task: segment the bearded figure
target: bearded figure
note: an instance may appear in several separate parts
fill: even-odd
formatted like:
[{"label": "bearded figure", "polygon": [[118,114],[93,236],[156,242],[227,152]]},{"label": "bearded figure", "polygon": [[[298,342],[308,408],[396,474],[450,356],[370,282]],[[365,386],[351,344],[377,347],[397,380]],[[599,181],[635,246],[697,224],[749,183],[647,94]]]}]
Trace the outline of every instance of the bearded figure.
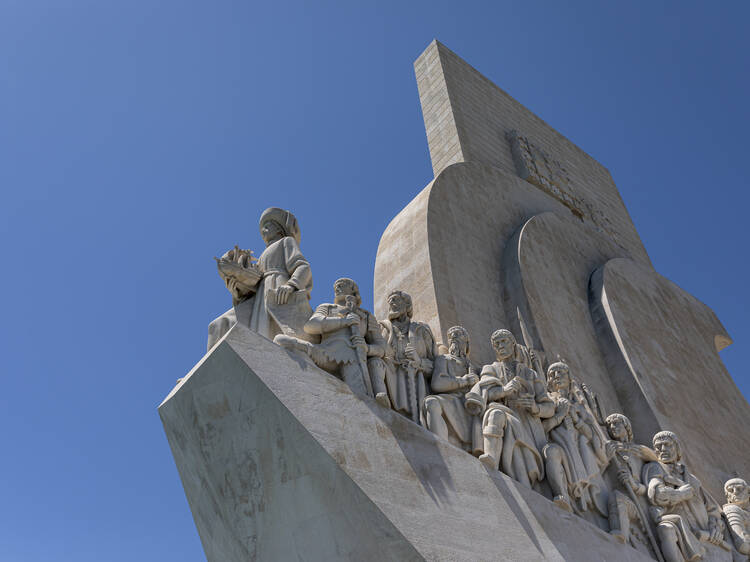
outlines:
[{"label": "bearded figure", "polygon": [[427,428],[442,438],[478,456],[482,451],[481,418],[471,414],[465,407],[465,393],[480,380],[468,358],[470,340],[468,332],[461,326],[453,326],[448,331],[448,354],[439,355],[435,360],[431,381],[432,395],[425,397],[425,420]]},{"label": "bearded figure", "polygon": [[375,392],[383,392],[387,389],[392,408],[412,419],[416,423],[421,424],[425,397],[430,393],[429,384],[437,354],[436,346],[432,332],[427,324],[412,320],[413,309],[411,296],[404,292],[396,290],[391,292],[387,297],[388,307],[388,318],[380,323],[385,341],[385,359],[387,367],[385,374],[385,381],[372,379]]},{"label": "bearded figure", "polygon": [[583,396],[574,383],[568,365],[563,362],[557,362],[549,366],[547,375],[549,396],[554,401],[554,414],[543,421],[544,427],[549,435],[549,443],[544,449],[545,464],[554,502],[567,511],[583,512],[595,508],[598,513],[604,516],[608,514],[606,499],[606,489],[600,474],[607,461],[604,446],[605,438]]},{"label": "bearded figure", "polygon": [[502,329],[494,332],[491,337],[491,343],[496,354],[497,361],[482,368],[480,380],[466,396],[466,407],[471,414],[482,416],[483,453],[478,459],[490,470],[500,470],[525,486],[532,487],[544,478],[544,466],[541,452],[546,442],[542,419],[554,414],[554,406],[536,372],[517,361],[516,339],[510,331]]}]

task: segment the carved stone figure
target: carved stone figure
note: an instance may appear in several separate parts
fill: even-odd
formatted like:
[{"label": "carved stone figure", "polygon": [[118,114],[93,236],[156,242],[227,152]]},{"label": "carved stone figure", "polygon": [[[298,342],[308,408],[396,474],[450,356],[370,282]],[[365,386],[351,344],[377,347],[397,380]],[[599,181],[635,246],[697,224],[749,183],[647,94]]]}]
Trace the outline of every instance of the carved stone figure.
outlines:
[{"label": "carved stone figure", "polygon": [[424,399],[426,427],[442,438],[460,446],[475,455],[481,454],[482,448],[481,418],[471,414],[465,407],[465,392],[480,380],[468,358],[470,342],[469,334],[463,327],[455,326],[447,331],[448,353],[436,356],[431,382],[432,394]]},{"label": "carved stone figure", "polygon": [[[647,446],[634,443],[631,422],[624,414],[615,413],[608,416],[605,421],[610,439],[606,445],[607,458],[610,459],[610,467],[616,471],[616,479],[625,491],[615,490],[609,495],[609,515],[610,533],[622,543],[630,542],[635,548],[639,548],[638,541],[658,555],[659,551],[644,510],[647,488],[641,481],[642,470],[645,463],[657,461],[656,453]],[[638,536],[633,536],[630,529],[633,523],[639,531]]]},{"label": "carved stone figure", "polygon": [[606,493],[601,476],[601,470],[606,464],[606,453],[604,449],[604,438],[582,394],[573,383],[568,365],[563,362],[556,362],[549,366],[547,375],[549,396],[553,400],[555,408],[553,415],[544,420],[544,428],[549,434],[549,442],[543,450],[548,481],[553,493],[553,501],[563,509],[582,512],[595,508],[601,515],[607,515]]},{"label": "carved stone figure", "polygon": [[[352,279],[340,278],[334,284],[334,303],[320,305],[305,324],[304,329],[308,334],[320,336],[321,340],[318,345],[298,338],[285,335],[277,335],[273,341],[283,347],[306,353],[321,368],[341,378],[358,394],[374,396],[369,372],[382,379],[385,366],[382,359],[385,349],[379,326],[373,314],[361,308],[361,299],[358,287]],[[380,404],[388,407],[387,396],[379,394],[376,398]]]},{"label": "carved stone figure", "polygon": [[724,486],[727,502],[722,509],[728,523],[730,532],[734,545],[738,552],[746,556],[750,555],[750,487],[746,481],[740,478],[734,478],[727,481]]},{"label": "carved stone figure", "polygon": [[[393,409],[405,414],[416,423],[421,423],[420,414],[423,408],[425,398],[429,392],[429,380],[431,376],[437,351],[433,335],[428,325],[411,319],[413,314],[412,299],[407,293],[397,290],[392,292],[387,296],[388,308],[388,319],[380,322],[386,343],[386,383]],[[381,380],[372,379],[378,392],[385,390]]]},{"label": "carved stone figure", "polygon": [[536,372],[516,361],[516,339],[510,331],[502,329],[494,332],[491,337],[491,342],[496,354],[497,361],[483,367],[480,380],[466,396],[466,406],[470,413],[482,416],[483,453],[478,459],[490,470],[501,470],[527,487],[532,487],[544,478],[544,467],[541,451],[547,441],[541,419],[554,414],[554,406]]},{"label": "carved stone figure", "polygon": [[259,226],[266,248],[255,263],[251,257],[251,252],[236,247],[217,260],[219,271],[233,299],[234,307],[210,323],[207,347],[211,349],[235,323],[239,322],[271,340],[279,333],[308,339],[302,327],[313,312],[309,303],[312,280],[310,266],[300,250],[300,231],[296,218],[291,212],[276,207],[266,209],[260,217]]},{"label": "carved stone figure", "polygon": [[681,462],[682,455],[681,446],[675,434],[669,431],[661,431],[653,436],[653,445],[659,460],[646,464],[643,470],[643,480],[647,485],[647,493],[651,506],[650,510],[652,519],[656,525],[662,553],[667,562],[678,562],[700,559],[705,555],[705,548],[699,543],[703,541],[727,547],[723,540],[723,528],[719,506],[708,497],[697,478],[689,472],[685,464]]}]

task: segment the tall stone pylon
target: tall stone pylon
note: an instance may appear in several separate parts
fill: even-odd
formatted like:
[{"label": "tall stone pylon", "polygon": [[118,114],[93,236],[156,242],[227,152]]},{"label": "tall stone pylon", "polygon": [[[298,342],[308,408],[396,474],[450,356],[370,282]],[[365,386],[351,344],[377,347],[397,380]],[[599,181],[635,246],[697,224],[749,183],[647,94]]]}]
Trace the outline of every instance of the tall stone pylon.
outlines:
[{"label": "tall stone pylon", "polygon": [[598,395],[604,412],[622,412],[632,420],[636,441],[647,444],[658,429],[671,429],[683,439],[689,464],[716,498],[722,497],[722,482],[750,469],[750,409],[719,357],[719,351],[732,342],[713,310],[658,273],[651,262],[608,170],[437,41],[432,42],[414,64],[435,178],[391,222],[381,238],[375,266],[375,313],[384,318],[387,294],[394,289],[405,290],[413,296],[414,317],[426,322],[443,342],[449,327],[462,324],[472,335],[472,359],[479,365],[494,360],[488,336],[497,328],[508,327],[528,346],[541,351],[549,358],[562,357]]}]

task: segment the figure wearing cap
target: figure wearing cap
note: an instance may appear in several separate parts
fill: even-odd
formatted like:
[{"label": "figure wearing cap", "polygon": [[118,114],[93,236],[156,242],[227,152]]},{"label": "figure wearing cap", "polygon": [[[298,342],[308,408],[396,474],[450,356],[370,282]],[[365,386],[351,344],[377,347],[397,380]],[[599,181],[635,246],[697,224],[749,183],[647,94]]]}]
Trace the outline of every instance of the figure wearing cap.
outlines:
[{"label": "figure wearing cap", "polygon": [[255,263],[249,251],[235,248],[217,260],[220,274],[232,296],[234,307],[209,325],[208,350],[212,348],[235,323],[239,322],[271,340],[280,333],[315,340],[304,333],[303,326],[312,313],[309,302],[312,279],[310,265],[299,249],[300,231],[296,218],[291,212],[273,207],[265,210],[259,219],[259,228],[266,247]]}]

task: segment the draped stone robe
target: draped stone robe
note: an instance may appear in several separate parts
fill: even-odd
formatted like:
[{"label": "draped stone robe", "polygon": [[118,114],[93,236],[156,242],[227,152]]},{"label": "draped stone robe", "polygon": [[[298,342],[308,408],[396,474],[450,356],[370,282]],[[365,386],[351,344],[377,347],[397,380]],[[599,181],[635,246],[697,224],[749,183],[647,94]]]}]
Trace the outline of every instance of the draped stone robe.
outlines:
[{"label": "draped stone robe", "polygon": [[601,476],[601,470],[607,462],[603,435],[586,403],[576,396],[576,392],[572,391],[567,398],[570,404],[567,413],[560,407],[562,396],[555,392],[549,394],[556,405],[555,414],[544,421],[544,426],[548,433],[550,446],[557,445],[563,452],[563,468],[568,485],[568,490],[572,497],[578,500],[578,508],[583,512],[594,506],[601,515],[608,515],[607,490]]},{"label": "draped stone robe", "polygon": [[[303,327],[312,314],[312,309],[309,303],[312,280],[310,266],[302,253],[296,240],[289,235],[268,245],[258,259],[257,265],[262,275],[252,294],[209,324],[209,336],[207,346],[209,350],[224,336],[235,323],[239,322],[254,331],[270,339],[279,334],[294,336],[311,341],[318,341],[304,332]],[[282,285],[288,283],[297,289],[290,295],[287,303],[283,305],[276,304],[276,290]]]},{"label": "draped stone robe", "polygon": [[388,319],[380,322],[386,343],[385,351],[386,373],[386,382],[393,409],[412,416],[408,369],[406,362],[405,349],[407,345],[413,346],[420,358],[420,363],[415,372],[415,389],[418,412],[422,410],[425,397],[430,393],[429,380],[432,374],[435,358],[437,354],[434,338],[428,325],[420,322],[410,321],[406,333],[402,333],[396,325]]},{"label": "draped stone robe", "polygon": [[449,439],[455,438],[464,449],[478,456],[482,451],[482,416],[473,415],[465,408],[465,398],[466,390],[460,387],[456,390],[456,385],[461,383],[460,377],[475,372],[467,357],[457,357],[447,354],[437,356],[435,360],[431,382],[432,396],[440,402],[444,419],[449,429]]},{"label": "draped stone robe", "polygon": [[[502,454],[500,459],[501,469],[511,477],[517,478],[514,467],[519,464],[514,457],[519,454],[523,459],[521,463],[532,481],[541,481],[544,477],[544,464],[542,458],[542,450],[547,441],[541,418],[546,418],[554,413],[554,405],[547,393],[544,385],[535,371],[516,361],[511,361],[509,366],[502,362],[495,362],[482,368],[480,381],[473,387],[468,396],[480,396],[483,407],[483,429],[487,426],[490,411],[503,410],[507,421],[502,444]],[[523,387],[521,391],[501,399],[496,398],[497,394],[502,391],[504,385],[515,378],[519,379]],[[534,415],[524,408],[519,406],[516,399],[522,397],[533,397],[539,409],[538,415]]]}]

